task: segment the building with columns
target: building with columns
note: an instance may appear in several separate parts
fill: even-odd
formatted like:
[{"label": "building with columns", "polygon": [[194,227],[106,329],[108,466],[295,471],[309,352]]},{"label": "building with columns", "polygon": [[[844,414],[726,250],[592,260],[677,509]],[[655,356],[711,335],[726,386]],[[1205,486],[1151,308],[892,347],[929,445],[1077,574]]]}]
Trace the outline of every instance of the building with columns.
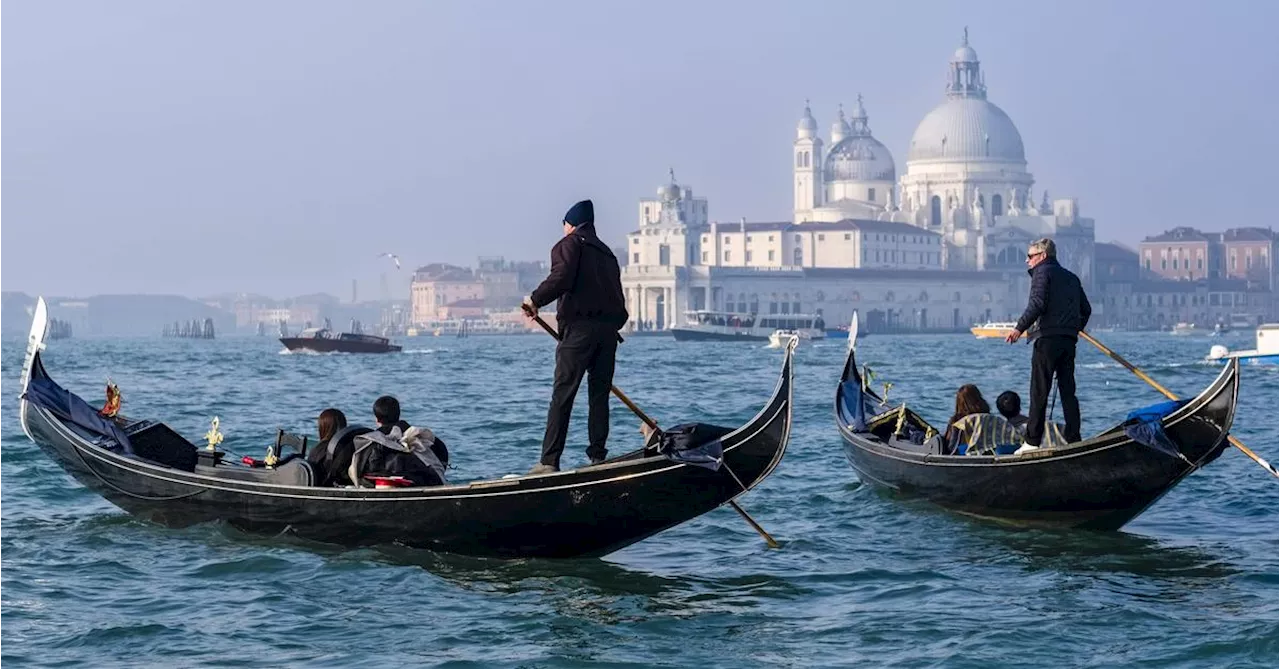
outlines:
[{"label": "building with columns", "polygon": [[1026,300],[1025,252],[1030,242],[1043,236],[1055,239],[1061,263],[1078,274],[1089,291],[1093,281],[1094,221],[1081,215],[1075,198],[1034,200],[1022,137],[1010,117],[987,98],[986,80],[967,34],[948,62],[944,101],[924,116],[913,134],[901,176],[889,149],[873,136],[864,99],[859,95],[848,119],[840,108],[826,143],[819,135],[817,121],[806,103],[793,144],[794,207],[790,222],[711,221],[707,201],[671,177],[654,198],[640,200],[638,228],[627,236],[623,283],[633,324],[662,329],[681,323],[683,312],[702,309],[748,313],[822,313],[827,323],[843,323],[858,309],[872,330],[961,330],[976,321],[1011,318],[1021,312]]}]

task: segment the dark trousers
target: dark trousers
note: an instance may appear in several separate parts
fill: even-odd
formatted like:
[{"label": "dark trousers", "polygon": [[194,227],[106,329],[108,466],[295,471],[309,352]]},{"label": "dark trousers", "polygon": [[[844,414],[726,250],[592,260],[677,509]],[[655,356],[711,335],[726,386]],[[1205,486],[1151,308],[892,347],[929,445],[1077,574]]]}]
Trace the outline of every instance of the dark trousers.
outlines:
[{"label": "dark trousers", "polygon": [[1034,341],[1030,389],[1030,409],[1026,426],[1025,442],[1035,446],[1041,445],[1045,429],[1048,399],[1056,375],[1065,424],[1064,437],[1070,442],[1080,441],[1081,422],[1079,404],[1076,396],[1075,369],[1076,338],[1068,336],[1043,336]]},{"label": "dark trousers", "polygon": [[615,357],[617,349],[617,330],[612,325],[589,322],[577,322],[566,325],[556,352],[556,364],[552,397],[548,412],[546,430],[543,441],[541,463],[558,467],[564,449],[573,403],[584,374],[588,375],[588,434],[589,444],[586,452],[589,458],[602,459],[607,455],[606,443],[609,431],[609,399],[615,367]]}]

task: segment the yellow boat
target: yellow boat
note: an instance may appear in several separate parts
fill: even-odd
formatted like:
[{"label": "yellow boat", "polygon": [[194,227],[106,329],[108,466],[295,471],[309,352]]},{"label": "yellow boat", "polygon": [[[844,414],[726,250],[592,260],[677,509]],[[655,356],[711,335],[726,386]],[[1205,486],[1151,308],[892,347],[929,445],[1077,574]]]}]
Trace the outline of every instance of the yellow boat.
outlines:
[{"label": "yellow boat", "polygon": [[1013,322],[990,322],[971,327],[970,332],[978,339],[992,338],[1002,339],[1015,329],[1017,323]]}]

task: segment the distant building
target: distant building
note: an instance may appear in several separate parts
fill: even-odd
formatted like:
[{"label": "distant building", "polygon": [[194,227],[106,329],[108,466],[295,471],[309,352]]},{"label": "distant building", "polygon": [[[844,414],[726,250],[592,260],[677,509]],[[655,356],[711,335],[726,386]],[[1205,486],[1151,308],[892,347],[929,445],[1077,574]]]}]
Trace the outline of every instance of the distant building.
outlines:
[{"label": "distant building", "polygon": [[1222,232],[1205,232],[1189,227],[1176,227],[1161,234],[1145,238],[1140,245],[1141,265],[1144,270],[1158,277],[1177,280],[1192,280],[1225,278],[1242,279],[1272,289],[1276,289],[1278,241],[1280,237],[1274,230],[1254,227],[1233,228]]},{"label": "distant building", "polygon": [[441,309],[460,300],[484,300],[486,284],[472,269],[439,263],[419,267],[415,272],[410,286],[411,298],[411,320],[416,325],[423,325],[440,318]]}]

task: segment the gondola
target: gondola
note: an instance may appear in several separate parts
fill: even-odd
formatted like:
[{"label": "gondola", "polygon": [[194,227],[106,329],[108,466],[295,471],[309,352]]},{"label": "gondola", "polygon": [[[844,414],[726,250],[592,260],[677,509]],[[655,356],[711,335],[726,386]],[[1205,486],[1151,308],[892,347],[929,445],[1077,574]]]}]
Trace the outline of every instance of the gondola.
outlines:
[{"label": "gondola", "polygon": [[1189,474],[1218,458],[1226,446],[1236,407],[1239,379],[1239,363],[1230,363],[1204,391],[1188,401],[1159,405],[1138,412],[1094,437],[1060,447],[1042,449],[1021,455],[951,455],[936,436],[937,429],[907,407],[886,405],[865,381],[856,361],[856,345],[851,343],[835,398],[835,417],[848,461],[864,483],[926,500],[964,514],[1025,525],[1117,530],[1145,510]]},{"label": "gondola", "polygon": [[176,528],[206,521],[223,521],[247,532],[288,533],[307,539],[350,546],[392,543],[444,552],[487,557],[593,557],[606,555],[724,505],[760,483],[781,461],[788,441],[792,418],[792,350],[788,347],[773,395],[756,417],[720,437],[724,463],[717,471],[676,461],[643,448],[590,467],[550,474],[476,481],[460,485],[400,488],[315,487],[306,461],[296,457],[269,470],[195,457],[202,451],[162,423],[144,419],[106,418],[50,378],[42,360],[46,313],[42,299],[37,307],[22,376],[21,425],[28,436],[76,480],[134,516]]}]

